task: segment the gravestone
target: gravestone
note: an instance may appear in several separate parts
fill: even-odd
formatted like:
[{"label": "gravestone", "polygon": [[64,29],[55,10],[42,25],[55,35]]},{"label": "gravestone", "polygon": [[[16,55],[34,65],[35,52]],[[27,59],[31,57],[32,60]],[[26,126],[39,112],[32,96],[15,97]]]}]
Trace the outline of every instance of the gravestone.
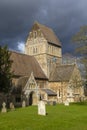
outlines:
[{"label": "gravestone", "polygon": [[6,113],[7,111],[6,107],[6,103],[4,101],[2,105],[3,106],[1,111],[2,113]]},{"label": "gravestone", "polygon": [[26,104],[25,100],[23,100],[22,105],[22,107],[26,107]]},{"label": "gravestone", "polygon": [[67,99],[64,103],[65,106],[69,106],[69,101]]},{"label": "gravestone", "polygon": [[43,101],[39,101],[38,106],[38,114],[41,115],[46,115],[46,110],[45,103]]},{"label": "gravestone", "polygon": [[10,106],[11,111],[12,110],[15,110],[14,105],[11,101]]}]

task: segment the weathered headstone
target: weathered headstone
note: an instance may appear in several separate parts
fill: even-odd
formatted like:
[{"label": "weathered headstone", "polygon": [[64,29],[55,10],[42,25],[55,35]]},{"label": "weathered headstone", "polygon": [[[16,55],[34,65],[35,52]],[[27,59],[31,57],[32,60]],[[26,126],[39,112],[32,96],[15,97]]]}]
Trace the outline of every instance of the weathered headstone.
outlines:
[{"label": "weathered headstone", "polygon": [[26,104],[25,100],[23,100],[22,105],[22,107],[26,107]]},{"label": "weathered headstone", "polygon": [[6,107],[6,103],[4,101],[2,105],[3,106],[1,111],[2,113],[6,113],[7,111]]},{"label": "weathered headstone", "polygon": [[11,102],[10,104],[10,108],[11,110],[15,110],[14,104]]},{"label": "weathered headstone", "polygon": [[69,101],[67,99],[64,103],[65,106],[69,106]]},{"label": "weathered headstone", "polygon": [[39,101],[38,106],[38,114],[41,115],[46,115],[46,110],[45,103],[43,101]]}]

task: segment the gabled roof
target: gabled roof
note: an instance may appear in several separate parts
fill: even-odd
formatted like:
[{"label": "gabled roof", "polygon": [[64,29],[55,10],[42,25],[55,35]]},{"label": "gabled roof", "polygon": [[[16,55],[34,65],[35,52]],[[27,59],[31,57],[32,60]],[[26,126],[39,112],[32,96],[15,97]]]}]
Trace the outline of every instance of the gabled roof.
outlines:
[{"label": "gabled roof", "polygon": [[46,92],[48,96],[57,96],[57,95],[53,90],[49,89],[40,89],[45,92]]},{"label": "gabled roof", "polygon": [[55,82],[68,81],[70,80],[68,79],[70,79],[74,69],[75,65],[73,64],[71,65],[64,65],[56,66],[56,67],[50,75],[49,81]]},{"label": "gabled roof", "polygon": [[48,43],[55,44],[53,45],[60,46],[61,48],[61,44],[59,40],[51,28],[47,27],[46,26],[41,24],[37,22],[35,22],[32,28],[32,30],[40,29],[46,39]]},{"label": "gabled roof", "polygon": [[12,70],[14,73],[14,75],[21,76],[30,76],[31,74],[32,71],[33,73],[35,78],[43,79],[47,79],[47,78],[40,66],[36,59],[32,56],[27,55],[16,52],[11,52],[11,60],[13,60],[12,66]]},{"label": "gabled roof", "polygon": [[24,89],[25,86],[29,79],[29,77],[28,76],[24,76],[24,77],[19,78],[17,83],[17,87],[22,87]]}]

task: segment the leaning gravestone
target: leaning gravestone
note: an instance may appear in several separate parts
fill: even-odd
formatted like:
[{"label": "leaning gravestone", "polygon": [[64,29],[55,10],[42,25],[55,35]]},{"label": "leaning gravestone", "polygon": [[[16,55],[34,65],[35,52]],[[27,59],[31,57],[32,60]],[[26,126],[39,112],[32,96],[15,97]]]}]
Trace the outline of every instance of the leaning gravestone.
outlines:
[{"label": "leaning gravestone", "polygon": [[46,110],[45,103],[43,101],[39,101],[38,106],[38,114],[41,115],[46,115]]},{"label": "leaning gravestone", "polygon": [[14,104],[11,102],[10,104],[10,108],[11,110],[15,110]]},{"label": "leaning gravestone", "polygon": [[25,100],[23,100],[22,105],[22,107],[26,107],[26,104]]},{"label": "leaning gravestone", "polygon": [[6,103],[4,101],[2,105],[3,106],[1,111],[2,113],[6,113],[7,111],[6,107]]},{"label": "leaning gravestone", "polygon": [[64,103],[65,106],[69,106],[69,101],[67,99]]}]

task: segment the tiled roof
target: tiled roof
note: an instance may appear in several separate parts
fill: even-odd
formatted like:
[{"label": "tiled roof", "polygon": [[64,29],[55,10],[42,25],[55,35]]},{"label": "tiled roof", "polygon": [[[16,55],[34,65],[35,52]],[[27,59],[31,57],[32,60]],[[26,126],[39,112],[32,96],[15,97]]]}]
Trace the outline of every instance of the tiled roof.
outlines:
[{"label": "tiled roof", "polygon": [[48,96],[57,96],[57,95],[53,90],[49,89],[43,89],[41,90],[46,92]]},{"label": "tiled roof", "polygon": [[27,55],[15,52],[10,52],[12,53],[11,56],[11,60],[13,60],[12,69],[12,70],[14,73],[14,75],[23,76],[30,76],[31,72],[33,72],[35,78],[46,79],[47,79],[46,75],[45,75],[40,66],[36,59],[32,56]]},{"label": "tiled roof", "polygon": [[26,76],[19,78],[19,79],[17,83],[17,87],[20,87],[24,88],[25,86],[28,81],[29,77],[27,76]]},{"label": "tiled roof", "polygon": [[48,42],[49,43],[56,45],[61,47],[61,44],[59,40],[51,28],[47,27],[46,26],[41,24],[37,22],[35,22],[34,26],[33,24],[32,30],[37,28],[40,29],[44,36]]},{"label": "tiled roof", "polygon": [[69,81],[70,78],[74,69],[75,65],[74,64],[72,65],[64,65],[56,66],[56,67],[52,72],[50,75],[49,81],[55,82],[68,81]]}]

